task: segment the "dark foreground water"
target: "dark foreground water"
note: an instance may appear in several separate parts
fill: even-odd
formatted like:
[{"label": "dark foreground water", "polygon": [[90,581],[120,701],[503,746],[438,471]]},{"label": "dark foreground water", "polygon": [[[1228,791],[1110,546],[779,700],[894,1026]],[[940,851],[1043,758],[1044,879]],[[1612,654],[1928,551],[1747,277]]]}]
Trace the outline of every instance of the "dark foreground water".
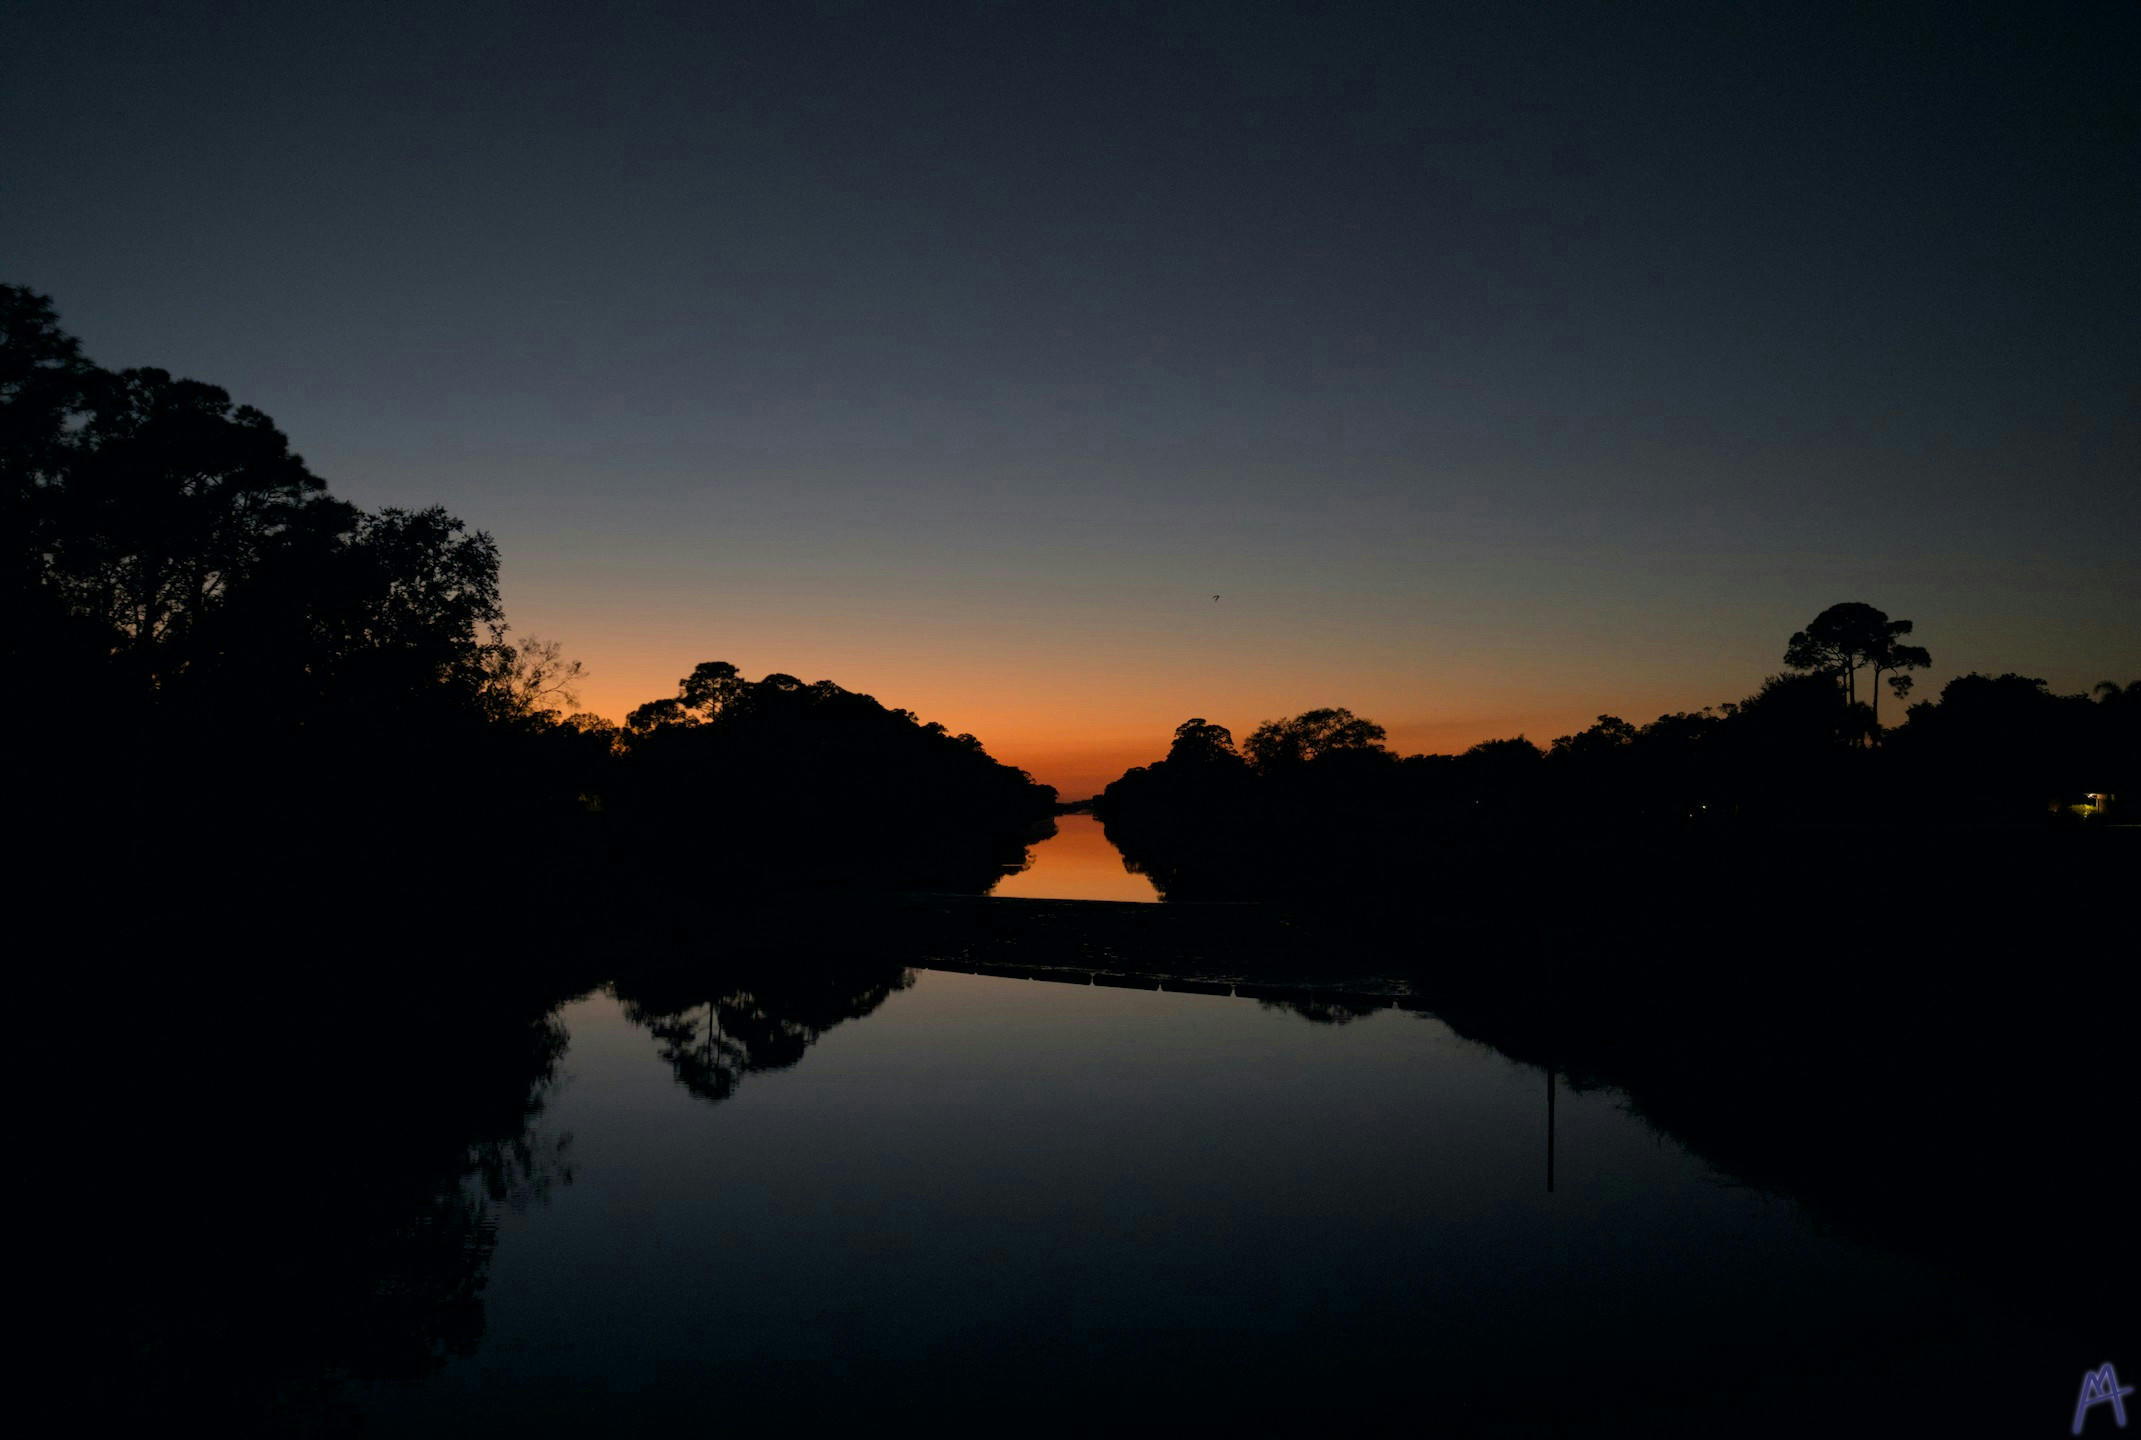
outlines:
[{"label": "dark foreground water", "polygon": [[[341,936],[303,924],[86,953],[46,946],[19,1032],[26,1265],[40,1280],[18,1307],[79,1375],[33,1388],[34,1432],[562,1436],[908,1427],[950,1433],[1415,1431],[1444,1434],[2070,1434],[2085,1372],[2141,1373],[2134,1309],[2133,985],[2124,955],[2010,935],[1973,969],[1955,938],[1915,964],[1782,942],[1435,927],[1426,905],[1367,924],[1275,908],[936,896],[730,896],[665,886],[499,897],[523,913],[494,925],[386,908]],[[1027,871],[1030,888],[1142,882],[1072,829],[1086,861]],[[2082,1433],[2118,1429],[2102,1405]]]},{"label": "dark foreground water", "polygon": [[704,1004],[594,992],[562,1010],[566,1044],[499,1204],[476,1337],[425,1378],[361,1386],[355,1406],[377,1434],[691,1433],[890,1424],[1009,1431],[1165,1426],[1242,1432],[1343,1423],[1462,1435],[1483,1429],[1739,1433],[1902,1424],[1907,1433],[1955,1433],[2042,1395],[2044,1424],[2004,1433],[2066,1434],[2091,1339],[2012,1310],[1944,1267],[1819,1229],[1791,1200],[1738,1185],[1626,1110],[1617,1091],[1575,1092],[1418,1012],[1293,1009],[1239,997],[922,971],[900,972],[807,1004],[733,989]]}]

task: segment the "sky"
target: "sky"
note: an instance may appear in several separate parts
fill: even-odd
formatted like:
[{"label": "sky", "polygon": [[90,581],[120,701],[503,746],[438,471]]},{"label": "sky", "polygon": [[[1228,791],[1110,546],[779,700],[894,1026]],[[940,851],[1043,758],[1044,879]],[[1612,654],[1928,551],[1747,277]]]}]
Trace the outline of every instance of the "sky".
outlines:
[{"label": "sky", "polygon": [[499,540],[510,621],[585,662],[582,707],[617,719],[707,659],[836,682],[966,732],[1073,798],[1158,755],[1191,715],[1233,727],[1335,704],[1383,723],[1396,749],[1443,751],[1518,732],[1544,743],[1608,711],[1634,720],[1744,697],[1780,667],[1785,640],[1828,604],[1854,599],[1910,620],[1934,658],[1915,699],[1968,670],[2037,674],[2067,692],[2141,670],[2141,5],[2058,5],[802,4],[162,5],[11,0],[0,29],[0,280],[48,293],[92,359],[207,379],[270,414],[337,493],[367,506],[441,504]]}]

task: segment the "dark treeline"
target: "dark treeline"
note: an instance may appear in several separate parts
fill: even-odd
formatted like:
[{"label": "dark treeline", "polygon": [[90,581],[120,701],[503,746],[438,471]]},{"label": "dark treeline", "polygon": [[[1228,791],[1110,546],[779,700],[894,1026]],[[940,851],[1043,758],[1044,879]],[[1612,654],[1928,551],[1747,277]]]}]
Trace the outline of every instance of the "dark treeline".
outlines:
[{"label": "dark treeline", "polygon": [[127,912],[321,916],[330,898],[352,919],[411,903],[475,921],[465,897],[486,884],[689,874],[699,888],[875,883],[983,889],[1048,829],[1053,792],[989,758],[979,743],[830,684],[774,675],[753,684],[719,662],[698,667],[675,698],[640,708],[623,727],[567,713],[580,670],[549,641],[511,635],[500,603],[498,547],[439,508],[367,511],[333,496],[266,416],[215,387],[153,369],[105,370],[86,360],[44,296],[0,286],[0,460],[20,541],[7,636],[15,676],[52,711],[15,760],[16,794],[48,886],[75,880]]},{"label": "dark treeline", "polygon": [[[1949,682],[1937,700],[1911,705],[1905,725],[1882,728],[1870,703],[1851,698],[1858,671],[1924,663],[1925,650],[1893,643],[1909,627],[1863,605],[1834,606],[1788,646],[1787,661],[1807,668],[1771,677],[1745,701],[1635,725],[1612,715],[1543,749],[1522,736],[1480,744],[1460,755],[1397,755],[1383,746],[1383,728],[1344,709],[1322,709],[1262,725],[1238,747],[1226,729],[1196,717],[1179,726],[1167,757],[1112,782],[1095,805],[1112,840],[1173,899],[1424,894],[1453,906],[1539,881],[1534,865],[1553,863],[1552,889],[1581,885],[1632,855],[1799,843],[1810,827],[1914,828],[1914,845],[1940,846],[1927,832],[1985,826],[2095,825],[2121,816],[2121,798],[2141,793],[2141,685],[2100,684],[2094,697],[2056,695],[2038,678],[1970,674]],[[1863,643],[1809,644],[1838,615],[1870,617]],[[1672,880],[1670,871],[1623,879]]]},{"label": "dark treeline", "polygon": [[677,696],[635,708],[622,732],[608,732],[615,754],[608,791],[631,824],[625,834],[630,868],[667,877],[681,864],[693,873],[749,877],[756,883],[805,879],[818,886],[859,887],[881,882],[978,893],[1023,861],[1026,846],[1053,833],[1054,790],[989,757],[980,741],[824,681],[808,684],[782,673],[748,683],[726,662],[707,662],[682,681]]}]

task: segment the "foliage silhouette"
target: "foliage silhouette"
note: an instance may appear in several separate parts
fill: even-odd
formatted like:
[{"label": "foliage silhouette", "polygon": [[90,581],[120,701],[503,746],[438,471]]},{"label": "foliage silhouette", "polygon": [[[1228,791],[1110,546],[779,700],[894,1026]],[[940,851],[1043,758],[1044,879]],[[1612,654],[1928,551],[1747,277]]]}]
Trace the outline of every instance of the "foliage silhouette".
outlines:
[{"label": "foliage silhouette", "polygon": [[[1857,704],[1856,675],[1862,667],[1870,673],[1869,700],[1877,728],[1880,677],[1885,673],[1924,668],[1932,663],[1928,650],[1902,641],[1913,630],[1913,621],[1891,621],[1884,612],[1860,602],[1845,602],[1825,608],[1805,629],[1791,635],[1783,662],[1794,669],[1833,674],[1838,678],[1848,702]],[[1908,676],[1899,674],[1898,699],[1909,692]]]},{"label": "foliage silhouette", "polygon": [[808,684],[781,673],[748,682],[731,663],[705,661],[680,681],[677,695],[637,707],[629,715],[613,789],[614,809],[634,867],[667,874],[681,866],[737,884],[801,883],[847,888],[888,884],[979,893],[1024,862],[1027,845],[1053,832],[1055,791],[990,758],[980,742],[824,680]]},{"label": "foliage silhouette", "polygon": [[1194,717],[1177,727],[1166,761],[1186,767],[1203,765],[1222,770],[1238,770],[1244,763],[1234,744],[1231,732],[1225,727],[1210,723],[1202,717]]},{"label": "foliage silhouette", "polygon": [[[213,386],[146,368],[107,373],[83,360],[44,296],[0,286],[0,457],[18,522],[17,625],[10,628],[10,659],[68,702],[67,718],[16,758],[17,793],[42,844],[32,864],[41,890],[82,904],[119,874],[133,906],[263,927],[311,918],[332,887],[453,908],[467,904],[462,886],[509,883],[533,866],[573,863],[577,751],[554,737],[540,702],[567,666],[548,651],[507,644],[494,542],[437,508],[367,512],[332,497],[268,417]],[[227,915],[228,877],[241,874],[269,902],[240,918]]]},{"label": "foliage silhouette", "polygon": [[1381,726],[1358,718],[1343,708],[1311,710],[1293,718],[1267,722],[1253,732],[1243,747],[1252,765],[1263,775],[1302,765],[1344,752],[1379,752],[1385,733]]},{"label": "foliage silhouette", "polygon": [[[268,417],[215,387],[150,368],[107,373],[86,361],[43,295],[0,286],[0,457],[20,534],[10,659],[69,701],[69,717],[40,752],[17,751],[18,793],[45,838],[43,882],[61,892],[95,887],[98,874],[129,874],[136,902],[178,912],[217,910],[221,877],[241,872],[301,913],[329,886],[449,916],[475,891],[539,882],[620,887],[690,878],[718,886],[908,884],[979,891],[1024,860],[1024,845],[1048,832],[1053,792],[987,756],[980,742],[833,686],[772,674],[753,684],[720,662],[700,666],[672,698],[634,709],[623,727],[567,715],[581,672],[554,641],[510,635],[501,603],[497,544],[438,507],[366,511],[333,497]],[[68,860],[98,854],[95,875]]]},{"label": "foliage silhouette", "polygon": [[1938,702],[1919,702],[1892,743],[1901,783],[1928,797],[1930,806],[1948,818],[2012,823],[2070,816],[2067,808],[2091,792],[2110,795],[2114,814],[2130,814],[2141,782],[2141,708],[2132,701],[2130,687],[2099,685],[2096,698],[2054,695],[2044,680],[2010,673],[1995,677],[1973,674],[1957,677],[1944,687]]},{"label": "foliage silhouette", "polygon": [[[2107,682],[2090,698],[2052,695],[2039,679],[1960,676],[1934,701],[1912,705],[1907,724],[1883,735],[1871,707],[1853,698],[1850,675],[1865,668],[1903,695],[1925,652],[1899,640],[1911,628],[1863,605],[1832,608],[1794,640],[1791,657],[1806,672],[1772,676],[1743,701],[1636,725],[1611,714],[1544,751],[1522,738],[1484,742],[1459,756],[1393,756],[1380,745],[1381,728],[1335,707],[1260,726],[1243,761],[1224,743],[1225,731],[1200,717],[1182,725],[1165,759],[1125,772],[1094,805],[1127,860],[1173,900],[1284,898],[1354,906],[1451,908],[1478,917],[1514,912],[1548,876],[1559,903],[1608,911],[1632,905],[1644,866],[1685,865],[1698,848],[1749,844],[1775,828],[1841,824],[2042,823],[2046,818],[2119,816],[2141,782],[2141,731],[2129,688]],[[1766,876],[1755,872],[1724,883],[1751,905]]]}]

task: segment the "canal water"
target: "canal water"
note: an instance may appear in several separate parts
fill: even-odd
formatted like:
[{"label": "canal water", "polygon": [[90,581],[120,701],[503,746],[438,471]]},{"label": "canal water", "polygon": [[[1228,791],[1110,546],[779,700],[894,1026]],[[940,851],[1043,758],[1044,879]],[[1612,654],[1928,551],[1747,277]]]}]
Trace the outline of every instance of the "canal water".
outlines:
[{"label": "canal water", "polygon": [[[2107,1194],[2120,1140],[2005,1195],[2042,1194],[2024,1214],[1980,1194],[1992,1172],[1941,1152],[1854,1190],[1796,1085],[1719,1087],[1701,1065],[1636,1065],[1627,1092],[1544,1068],[1558,1032],[1518,1001],[1515,1020],[1281,977],[1215,983],[1225,953],[1167,970],[1179,907],[955,906],[944,933],[821,918],[800,905],[752,917],[688,896],[596,954],[361,957],[313,968],[279,951],[272,971],[173,971],[124,1025],[80,1002],[120,1044],[84,1053],[71,1038],[37,1072],[89,1097],[58,1139],[28,1152],[66,1186],[73,1317],[31,1309],[111,1376],[64,1401],[117,1411],[120,1434],[200,1413],[230,1432],[517,1436],[928,1428],[953,1433],[1316,1433],[1337,1428],[1448,1434],[2068,1434],[2082,1373],[2133,1354],[2132,1334],[2107,1333],[2113,1288],[1969,1263],[1980,1228],[1987,1255],[2025,1256],[2066,1193]],[[1990,1143],[2045,1113],[2019,1103],[1996,1037],[1968,1036],[1865,1100],[1909,1124],[1934,1116]],[[997,893],[1043,899],[1151,899],[1089,817],[1072,816]],[[1546,969],[1537,953],[1463,951],[1420,963]],[[1083,970],[982,963],[1007,953],[1083,955]],[[1253,906],[1193,933],[1254,937]]]},{"label": "canal water", "polygon": [[1026,869],[1001,879],[989,893],[1004,898],[1097,900],[1155,902],[1160,898],[1150,880],[1129,870],[1117,848],[1108,840],[1100,821],[1091,815],[1071,814],[1058,817],[1056,834],[1031,848]]},{"label": "canal water", "polygon": [[358,1407],[379,1434],[548,1434],[888,1425],[1013,1433],[1164,1427],[1235,1432],[1374,1423],[1430,1433],[1675,1433],[1692,1411],[1706,1433],[1799,1433],[1825,1415],[1843,1430],[1968,1413],[1986,1387],[2038,1382],[2058,1413],[2065,1351],[1933,1267],[1823,1230],[1786,1199],[1736,1184],[1640,1118],[1611,1090],[1581,1091],[1403,1008],[1354,1015],[1228,996],[998,978],[925,969],[857,975],[788,995],[776,984],[708,984],[651,997],[610,986],[563,1008],[564,1054],[533,1105],[515,1202],[489,1205],[495,1239],[481,1283],[480,1341],[421,1379],[370,1386]]}]

